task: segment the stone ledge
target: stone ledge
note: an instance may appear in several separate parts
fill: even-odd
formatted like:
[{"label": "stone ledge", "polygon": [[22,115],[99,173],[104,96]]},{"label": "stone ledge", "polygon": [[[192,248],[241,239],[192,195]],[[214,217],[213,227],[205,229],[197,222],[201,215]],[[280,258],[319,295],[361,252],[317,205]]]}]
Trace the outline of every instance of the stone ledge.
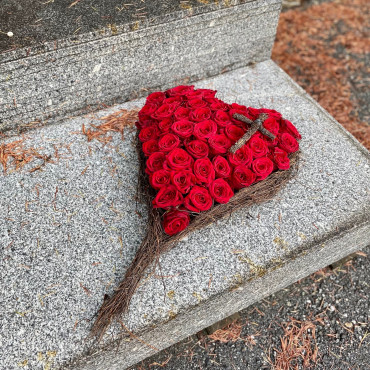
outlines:
[{"label": "stone ledge", "polygon": [[[217,96],[227,101],[258,107],[263,106],[281,111],[285,117],[295,123],[302,134],[302,161],[298,175],[271,201],[245,211],[241,210],[229,217],[194,233],[161,258],[161,275],[166,276],[164,289],[161,277],[152,276],[139,288],[132,301],[130,311],[123,319],[125,325],[152,346],[162,349],[196,332],[268,295],[370,243],[369,194],[370,172],[368,152],[328,114],[270,60],[252,67],[244,68],[199,82],[196,86],[218,89]],[[1,177],[0,213],[7,216],[0,220],[0,244],[5,246],[0,268],[2,305],[0,309],[0,340],[3,358],[0,369],[18,369],[18,364],[28,360],[26,368],[41,369],[47,362],[54,366],[87,369],[123,369],[156,352],[148,346],[125,337],[116,353],[114,339],[120,336],[119,328],[113,327],[102,349],[84,341],[105,293],[110,294],[121,279],[145,232],[145,209],[140,209],[143,219],[136,212],[134,199],[137,170],[136,154],[131,142],[134,133],[127,130],[124,142],[117,134],[111,144],[104,147],[95,142],[87,143],[85,136],[73,134],[91,120],[81,117],[29,133],[28,143],[35,147],[43,147],[43,153],[54,155],[54,144],[65,144],[59,151],[65,158],[54,164],[48,164],[43,171],[27,172],[33,165]],[[114,107],[108,111],[142,105],[143,99]]]},{"label": "stone ledge", "polygon": [[269,58],[274,40],[281,5],[279,0],[254,0],[229,7],[208,5],[208,11],[199,11],[189,16],[167,17],[165,22],[152,25],[147,24],[135,30],[127,30],[123,27],[116,35],[96,36],[89,34],[83,35],[77,40],[60,40],[55,43],[51,41],[45,51],[33,53],[27,49],[25,55],[14,59],[6,53],[1,55],[0,70],[0,131],[13,130],[29,122],[44,121],[52,122],[82,110],[87,106],[96,110],[100,103],[112,105],[142,96],[153,90],[166,88],[179,83],[198,80]]}]

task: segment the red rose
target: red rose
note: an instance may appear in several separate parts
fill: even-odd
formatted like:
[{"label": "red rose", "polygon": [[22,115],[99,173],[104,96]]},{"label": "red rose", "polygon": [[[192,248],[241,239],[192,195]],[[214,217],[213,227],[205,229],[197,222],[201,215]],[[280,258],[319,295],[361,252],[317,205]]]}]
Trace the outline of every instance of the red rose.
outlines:
[{"label": "red rose", "polygon": [[207,144],[204,142],[200,140],[194,140],[190,141],[185,141],[185,146],[190,155],[197,159],[201,158],[208,157],[209,152],[209,148]]},{"label": "red rose", "polygon": [[183,202],[183,197],[181,194],[174,185],[170,185],[163,187],[160,189],[152,203],[154,208],[162,208],[175,207],[181,205]]},{"label": "red rose", "polygon": [[208,157],[206,158],[197,159],[194,164],[194,173],[196,177],[197,181],[198,182],[196,183],[209,185],[215,178],[215,171],[211,162]]},{"label": "red rose", "polygon": [[193,85],[189,86],[180,85],[180,86],[175,87],[166,91],[166,94],[169,96],[174,96],[185,95],[189,93],[194,90],[194,86]]},{"label": "red rose", "polygon": [[235,166],[242,165],[249,166],[251,163],[253,158],[253,154],[251,150],[251,149],[244,145],[244,146],[237,150],[234,154],[230,153],[228,153],[228,159],[231,164]]},{"label": "red rose", "polygon": [[261,157],[265,156],[268,152],[268,147],[265,141],[255,134],[251,138],[248,142],[248,147],[252,150],[253,156],[254,158]]},{"label": "red rose", "polygon": [[279,131],[279,124],[276,120],[275,118],[267,118],[263,123],[263,127],[267,129],[269,131],[276,137]]},{"label": "red rose", "polygon": [[255,108],[250,107],[247,109],[248,113],[248,118],[253,119],[251,120],[256,120],[258,117],[260,113],[260,110]]},{"label": "red rose", "polygon": [[217,125],[221,127],[225,127],[231,124],[231,119],[228,113],[225,112],[221,110],[217,110],[214,115],[214,120],[217,124]]},{"label": "red rose", "polygon": [[286,170],[290,168],[290,161],[287,153],[284,151],[276,147],[273,155],[273,159],[276,164],[277,168],[281,170]]},{"label": "red rose", "polygon": [[205,99],[214,98],[215,94],[216,96],[217,91],[208,89],[196,89],[196,90],[189,92],[186,93],[186,95],[189,99],[195,97],[201,97]]},{"label": "red rose", "polygon": [[160,139],[158,143],[158,147],[160,151],[167,152],[168,152],[180,146],[180,139],[175,135],[171,133],[170,133],[163,135]]},{"label": "red rose", "polygon": [[235,125],[228,125],[227,127],[226,125],[225,132],[226,136],[234,143],[237,141],[244,135],[245,131],[241,128]]},{"label": "red rose", "polygon": [[169,185],[171,181],[170,172],[166,170],[162,169],[157,171],[156,171],[152,174],[151,174],[149,178],[151,186],[155,189],[158,190],[162,187]]},{"label": "red rose", "polygon": [[207,106],[207,102],[200,98],[191,98],[193,99],[189,99],[187,104],[188,104],[189,107],[193,109],[205,107]]},{"label": "red rose", "polygon": [[183,138],[187,138],[191,136],[193,132],[194,126],[194,125],[191,121],[187,120],[184,119],[184,120],[174,122],[172,126],[171,127],[172,131],[180,137]]},{"label": "red rose", "polygon": [[143,108],[139,111],[138,116],[140,120],[144,119],[146,117],[152,116],[156,111],[158,107],[158,105],[151,103],[146,103]]},{"label": "red rose", "polygon": [[213,158],[213,166],[215,171],[216,177],[221,178],[227,178],[230,176],[231,172],[231,168],[228,161],[223,157],[219,155]]},{"label": "red rose", "polygon": [[194,110],[192,110],[189,116],[190,119],[195,122],[199,122],[204,121],[210,119],[211,115],[211,110],[207,107],[203,107],[201,108],[197,108]]},{"label": "red rose", "polygon": [[282,120],[281,121],[282,125],[282,129],[283,131],[288,133],[298,140],[299,140],[302,138],[300,134],[296,128],[290,121],[284,119]]},{"label": "red rose", "polygon": [[253,171],[256,175],[257,177],[257,181],[259,181],[265,179],[273,170],[273,163],[269,158],[265,157],[260,157],[262,158],[258,158],[253,161],[251,167]]},{"label": "red rose", "polygon": [[195,185],[196,181],[196,178],[192,171],[188,170],[184,170],[180,171],[172,171],[171,174],[171,178],[172,184],[176,186],[176,187],[180,192],[184,194],[189,192],[191,187]]},{"label": "red rose", "polygon": [[194,186],[190,191],[188,195],[184,200],[184,205],[188,210],[199,213],[199,212],[204,211],[205,211],[211,208],[213,204],[213,201],[211,196],[208,190],[203,187],[198,186]]},{"label": "red rose", "polygon": [[213,181],[209,188],[211,196],[219,203],[226,204],[234,194],[230,186],[224,179],[220,178]]},{"label": "red rose", "polygon": [[157,121],[148,116],[143,116],[145,117],[141,117],[139,121],[135,122],[136,127],[140,130],[146,127],[147,127],[151,126],[156,125]]},{"label": "red rose", "polygon": [[152,103],[157,105],[158,106],[162,103],[165,98],[165,94],[162,92],[153,92],[147,97],[146,102],[147,103]]},{"label": "red rose", "polygon": [[200,140],[205,140],[215,135],[217,131],[217,126],[215,122],[211,120],[206,120],[195,124],[194,129],[194,133],[193,133],[196,138]]},{"label": "red rose", "polygon": [[221,100],[220,100],[216,98],[208,101],[212,104],[210,104],[210,108],[212,111],[216,111],[220,110],[221,111],[225,111],[225,112],[229,110],[230,106]]},{"label": "red rose", "polygon": [[169,167],[174,170],[181,170],[186,169],[190,170],[192,168],[193,160],[191,156],[184,150],[179,148],[176,148],[171,151],[166,157]]},{"label": "red rose", "polygon": [[176,96],[174,97],[166,98],[163,102],[163,104],[167,104],[168,105],[173,109],[173,111],[177,110],[178,107],[182,104],[183,100],[184,99],[180,96]]},{"label": "red rose", "polygon": [[172,118],[166,118],[159,122],[158,127],[161,132],[166,133],[164,132],[169,132],[171,127],[173,123],[173,122]]},{"label": "red rose", "polygon": [[169,118],[173,113],[175,109],[176,108],[168,104],[162,104],[151,116],[155,119],[161,120],[165,118]]},{"label": "red rose", "polygon": [[232,184],[236,189],[240,189],[251,185],[256,179],[256,175],[251,170],[246,167],[242,165],[240,165],[235,167],[232,176]]},{"label": "red rose", "polygon": [[175,111],[174,115],[177,120],[187,119],[189,115],[190,111],[189,109],[181,106]]},{"label": "red rose", "polygon": [[156,139],[158,135],[158,131],[156,126],[148,126],[150,127],[145,127],[142,129],[141,130],[139,134],[139,139],[141,142],[145,142],[150,140],[152,139]]},{"label": "red rose", "polygon": [[149,156],[154,153],[159,151],[158,144],[157,140],[153,140],[155,139],[151,140],[150,140],[143,143],[142,147],[143,153],[144,151],[145,156]]},{"label": "red rose", "polygon": [[213,154],[219,154],[226,153],[231,146],[232,144],[230,140],[223,134],[220,134],[216,135],[212,136],[214,137],[209,138],[208,142]]},{"label": "red rose", "polygon": [[169,235],[174,235],[180,232],[186,228],[189,225],[190,219],[189,215],[187,211],[182,211],[174,209],[164,214],[163,225],[165,233]]},{"label": "red rose", "polygon": [[297,151],[299,149],[299,145],[297,141],[293,136],[288,133],[284,133],[278,136],[279,146],[279,147],[288,153],[292,153]]},{"label": "red rose", "polygon": [[163,164],[165,160],[165,156],[164,153],[160,152],[157,152],[150,155],[146,162],[146,172],[150,174],[163,168]]}]

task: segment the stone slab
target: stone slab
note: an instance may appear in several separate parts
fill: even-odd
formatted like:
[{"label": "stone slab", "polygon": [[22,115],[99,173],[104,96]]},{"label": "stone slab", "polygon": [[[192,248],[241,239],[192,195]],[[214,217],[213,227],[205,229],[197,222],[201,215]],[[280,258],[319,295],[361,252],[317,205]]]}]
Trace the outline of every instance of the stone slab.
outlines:
[{"label": "stone slab", "polygon": [[[101,33],[92,31],[70,38],[48,41],[39,46],[21,48],[0,54],[0,132],[38,125],[40,121],[45,122],[52,122],[72,114],[76,115],[86,108],[95,109],[103,104],[112,105],[145,95],[150,91],[164,88],[181,83],[194,81],[257,62],[269,59],[275,35],[281,4],[281,0],[229,1],[216,4],[212,1],[196,2],[199,6],[189,9],[177,9],[178,2],[157,0],[154,4],[168,5],[168,11],[163,13],[162,19],[138,21],[133,24],[123,23],[103,29]],[[90,2],[80,2],[76,7]],[[58,2],[49,4],[56,7]],[[180,4],[191,4],[185,1]],[[54,22],[58,19],[54,14]]]},{"label": "stone slab", "polygon": [[[0,307],[0,369],[18,369],[20,364],[29,369],[41,369],[50,363],[54,368],[93,369],[122,369],[222,319],[320,268],[370,244],[369,189],[370,172],[369,153],[325,111],[270,60],[254,65],[198,82],[197,87],[218,89],[217,96],[227,101],[258,107],[263,106],[279,110],[288,119],[295,123],[302,134],[302,161],[298,175],[272,201],[237,212],[227,218],[194,233],[160,259],[161,269],[145,281],[133,298],[129,313],[122,318],[125,325],[146,343],[124,336],[118,350],[114,342],[122,332],[114,325],[101,348],[85,340],[105,293],[110,294],[121,279],[145,232],[145,209],[138,208],[143,217],[138,216],[134,199],[138,164],[132,142],[134,133],[128,129],[124,141],[117,134],[110,145],[103,146],[95,142],[88,143],[85,137],[75,133],[92,119],[79,117],[29,133],[26,143],[53,157],[56,144],[61,158],[56,164],[47,164],[42,171],[28,172],[35,164],[29,164],[20,172],[14,172],[0,177],[0,243],[1,247],[0,274],[2,303]],[[108,111],[142,105],[143,99],[113,107]]]}]

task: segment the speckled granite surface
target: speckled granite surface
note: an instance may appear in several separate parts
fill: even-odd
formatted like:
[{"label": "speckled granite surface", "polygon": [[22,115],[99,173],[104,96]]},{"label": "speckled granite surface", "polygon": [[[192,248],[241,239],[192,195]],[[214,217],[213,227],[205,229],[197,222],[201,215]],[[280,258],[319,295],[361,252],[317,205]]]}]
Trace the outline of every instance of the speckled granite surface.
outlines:
[{"label": "speckled granite surface", "polygon": [[[118,16],[116,24],[111,18],[100,18],[99,22],[89,18],[92,26],[99,27],[98,31],[89,31],[75,22],[73,17],[76,10],[80,9],[80,22],[86,22],[85,14],[94,13],[89,5],[99,9],[99,2],[82,1],[71,8],[62,9],[60,2],[50,2],[46,5],[39,5],[42,9],[38,28],[33,28],[39,40],[47,39],[44,43],[0,53],[0,132],[29,124],[37,125],[38,121],[51,122],[82,110],[87,106],[97,109],[100,103],[111,105],[146,95],[148,91],[165,88],[181,83],[202,79],[269,58],[274,40],[281,4],[280,0],[225,1],[183,2],[182,8],[178,1],[157,0],[150,6],[135,0],[135,8],[120,13],[113,7]],[[137,11],[138,3],[147,8],[147,17],[131,19],[131,15],[145,11]],[[67,31],[74,27],[84,30],[71,36]],[[57,9],[49,12],[49,18],[44,13],[48,7]],[[114,3],[110,0],[105,2],[108,9]],[[0,32],[0,38],[8,37]],[[107,25],[100,29],[100,23]],[[122,3],[114,5],[122,8]],[[63,22],[63,18],[68,18],[68,22]],[[55,35],[52,40],[46,38]],[[42,26],[46,27],[43,35]],[[160,13],[161,8],[167,10]]]},{"label": "speckled granite surface", "polygon": [[[299,173],[273,201],[234,213],[231,217],[194,233],[161,258],[162,271],[156,273],[167,277],[163,280],[155,275],[146,281],[135,294],[128,315],[122,319],[126,325],[152,346],[162,349],[353,251],[369,244],[369,186],[370,180],[369,153],[360,145],[281,70],[270,60],[252,67],[243,68],[197,83],[198,87],[218,89],[217,96],[227,101],[258,107],[262,106],[279,110],[296,125],[302,134],[302,159]],[[146,219],[135,213],[135,192],[138,161],[132,144],[133,132],[127,129],[125,141],[115,135],[111,145],[104,146],[95,142],[88,143],[84,136],[74,133],[91,120],[80,117],[28,133],[27,145],[40,148],[43,153],[53,155],[56,145],[62,158],[56,164],[47,164],[42,171],[28,172],[35,164],[29,164],[20,172],[0,176],[0,240],[1,250],[0,273],[1,288],[0,325],[0,369],[41,369],[49,364],[56,367],[70,363],[71,368],[98,369],[123,369],[156,351],[136,340],[123,340],[118,351],[111,352],[108,345],[112,338],[107,336],[108,350],[94,347],[85,339],[105,293],[111,293],[132,259],[144,233]],[[143,105],[140,100],[113,107],[109,111]],[[113,339],[118,332],[114,327],[111,332]]]}]

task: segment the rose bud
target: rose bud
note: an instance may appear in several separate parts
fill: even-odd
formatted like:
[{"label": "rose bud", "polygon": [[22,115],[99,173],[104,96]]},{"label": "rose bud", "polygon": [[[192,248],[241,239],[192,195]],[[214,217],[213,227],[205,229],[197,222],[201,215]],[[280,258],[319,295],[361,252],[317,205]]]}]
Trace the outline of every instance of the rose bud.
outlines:
[{"label": "rose bud", "polygon": [[173,133],[169,133],[162,136],[159,141],[158,144],[159,151],[168,152],[180,146],[180,140],[177,135],[171,134]]},{"label": "rose bud", "polygon": [[147,97],[146,102],[147,103],[152,103],[158,106],[162,103],[166,96],[165,95],[163,92],[153,92]]},{"label": "rose bud", "polygon": [[288,133],[284,133],[278,136],[279,146],[279,147],[288,153],[292,153],[297,151],[299,149],[299,145],[297,141],[293,136]]},{"label": "rose bud", "polygon": [[142,129],[141,130],[139,134],[139,140],[142,142],[146,142],[152,139],[156,139],[158,136],[158,131],[157,127],[153,125],[153,126],[146,127]]},{"label": "rose bud", "polygon": [[175,111],[174,115],[177,120],[179,120],[188,119],[190,111],[189,109],[181,106]]},{"label": "rose bud", "polygon": [[168,90],[165,92],[167,96],[176,96],[185,95],[193,91],[194,90],[194,86],[192,85],[189,86],[185,85],[181,85],[179,86],[178,86]]},{"label": "rose bud", "polygon": [[300,134],[296,128],[290,121],[282,119],[281,121],[282,131],[285,132],[289,133],[291,135],[296,139],[299,140],[302,138]]},{"label": "rose bud", "polygon": [[219,154],[226,153],[231,146],[232,144],[230,140],[223,134],[217,134],[209,138],[208,142],[211,149],[212,154]]},{"label": "rose bud", "polygon": [[184,120],[174,122],[172,126],[171,127],[172,131],[181,138],[187,138],[191,136],[193,132],[194,126],[193,122],[184,119]]},{"label": "rose bud", "polygon": [[197,108],[194,110],[192,110],[189,116],[189,119],[195,122],[201,122],[210,119],[211,115],[211,110],[207,107],[203,107],[201,108]]},{"label": "rose bud", "polygon": [[176,107],[172,106],[168,104],[163,104],[150,116],[155,119],[162,120],[171,116],[173,113]]},{"label": "rose bud", "polygon": [[202,159],[197,159],[194,164],[194,173],[196,177],[197,181],[197,183],[202,184],[209,185],[215,178],[215,171],[211,162],[208,158],[200,158]]},{"label": "rose bud", "polygon": [[290,161],[287,153],[281,149],[277,148],[275,148],[275,150],[273,154],[273,159],[278,169],[282,170],[286,170],[290,168]]},{"label": "rose bud", "polygon": [[191,98],[193,99],[189,99],[188,103],[187,103],[190,108],[193,109],[205,107],[207,107],[207,102],[200,98]]},{"label": "rose bud", "polygon": [[209,152],[209,148],[207,144],[203,141],[199,140],[193,140],[191,141],[185,141],[184,143],[186,148],[190,155],[191,155],[195,158],[199,159],[200,158],[208,157]]},{"label": "rose bud", "polygon": [[229,114],[224,111],[220,110],[219,110],[215,112],[214,116],[214,120],[220,128],[221,127],[225,127],[231,124],[231,118]]},{"label": "rose bud", "polygon": [[221,178],[226,178],[230,176],[231,174],[231,168],[228,161],[223,157],[219,155],[213,158],[213,166],[215,171],[216,177]]},{"label": "rose bud", "polygon": [[183,197],[176,187],[173,185],[170,185],[163,187],[160,189],[152,203],[154,208],[162,208],[175,207],[181,205],[183,202]]},{"label": "rose bud", "polygon": [[279,123],[275,120],[277,119],[270,117],[272,118],[267,118],[263,123],[263,127],[273,134],[275,136],[277,136],[279,132],[279,127],[280,129]]},{"label": "rose bud", "polygon": [[189,192],[191,187],[195,185],[196,181],[196,178],[192,171],[187,170],[183,170],[181,171],[172,171],[171,174],[171,181],[182,194],[188,193]]},{"label": "rose bud", "polygon": [[184,169],[191,170],[193,165],[193,159],[185,150],[178,148],[176,148],[171,151],[166,157],[168,165],[171,169],[176,170],[182,170]]},{"label": "rose bud", "polygon": [[149,178],[151,186],[155,189],[158,190],[162,187],[169,185],[171,181],[171,176],[169,171],[162,169],[151,174]]},{"label": "rose bud", "polygon": [[244,188],[253,184],[256,179],[256,175],[251,170],[246,167],[242,165],[240,165],[235,167],[232,176],[232,183],[234,187],[234,188],[239,189]]},{"label": "rose bud", "polygon": [[247,145],[251,150],[254,158],[266,156],[268,152],[268,147],[265,141],[258,136],[259,135],[254,134],[248,142]]},{"label": "rose bud", "polygon": [[151,140],[144,142],[142,146],[142,149],[145,155],[145,156],[149,156],[154,153],[158,151],[159,151],[158,144],[157,140]]},{"label": "rose bud", "polygon": [[211,196],[209,192],[206,188],[198,186],[194,186],[190,191],[188,195],[184,200],[184,205],[188,210],[199,213],[199,212],[204,211],[205,211],[211,208],[213,204],[213,201]]},{"label": "rose bud", "polygon": [[215,180],[214,180],[210,186],[209,189],[211,195],[214,199],[216,201],[223,204],[227,203],[234,194],[230,186],[224,179],[220,178],[219,178]]},{"label": "rose bud", "polygon": [[166,133],[164,132],[169,132],[173,123],[173,122],[172,118],[166,118],[159,122],[158,127],[161,132]]},{"label": "rose bud", "polygon": [[253,158],[253,154],[250,148],[244,145],[244,146],[237,150],[234,154],[230,153],[228,153],[228,159],[231,164],[235,166],[242,165],[249,166],[251,163]]},{"label": "rose bud", "polygon": [[186,228],[189,224],[190,220],[190,217],[187,211],[182,211],[174,209],[164,214],[163,223],[164,230],[166,234],[170,235],[174,235],[180,232]]},{"label": "rose bud", "polygon": [[151,154],[147,160],[146,163],[146,168],[145,172],[149,174],[159,170],[163,168],[163,164],[165,160],[165,156],[164,153],[160,152],[156,152],[152,154]]},{"label": "rose bud", "polygon": [[194,129],[194,135],[197,139],[205,141],[206,139],[211,137],[215,135],[217,131],[217,125],[214,121],[210,120],[206,120],[195,124]]},{"label": "rose bud", "polygon": [[245,131],[241,128],[235,125],[229,125],[225,127],[225,133],[228,138],[234,143],[237,141],[244,135]]},{"label": "rose bud", "polygon": [[258,158],[253,161],[251,167],[253,171],[256,175],[256,181],[260,181],[266,178],[273,170],[273,163],[269,158],[265,157],[260,157],[262,158]]}]

